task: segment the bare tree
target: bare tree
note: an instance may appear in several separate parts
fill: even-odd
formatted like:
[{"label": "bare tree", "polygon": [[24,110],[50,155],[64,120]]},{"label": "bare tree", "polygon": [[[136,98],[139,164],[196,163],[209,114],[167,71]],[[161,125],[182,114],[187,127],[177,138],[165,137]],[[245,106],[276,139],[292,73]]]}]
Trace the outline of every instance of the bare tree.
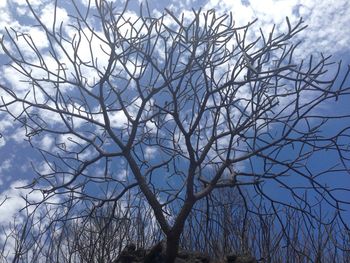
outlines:
[{"label": "bare tree", "polygon": [[[118,203],[126,194],[138,189],[153,211],[156,221],[166,238],[166,262],[174,262],[186,220],[198,201],[208,197],[215,189],[230,188],[249,192],[249,198],[242,198],[242,204],[249,213],[259,214],[258,204],[269,205],[287,236],[286,222],[278,215],[283,206],[303,213],[306,218],[319,219],[313,207],[315,203],[323,201],[336,210],[335,216],[342,220],[341,210],[347,204],[324,178],[349,175],[349,125],[330,130],[329,126],[341,119],[348,119],[350,114],[337,115],[323,108],[328,102],[334,103],[349,95],[348,71],[341,77],[341,65],[329,62],[329,57],[321,56],[317,59],[299,60],[292,55],[298,45],[292,42],[295,35],[305,28],[301,20],[293,27],[287,18],[287,31],[281,35],[271,31],[256,38],[250,33],[253,23],[237,28],[231,15],[218,16],[214,11],[193,11],[191,17],[178,16],[167,10],[158,18],[146,7],[141,6],[138,16],[128,10],[128,1],[121,9],[115,2],[97,1],[84,9],[73,0],[69,24],[61,23],[57,15],[59,8],[57,1],[53,11],[53,24],[43,24],[38,11],[27,2],[38,27],[45,33],[49,45],[42,50],[29,34],[10,28],[0,44],[25,86],[20,90],[5,83],[0,86],[2,97],[1,108],[22,124],[29,142],[40,151],[46,164],[45,172],[36,168],[38,176],[28,187],[43,192],[43,203],[53,198],[59,198],[62,205],[78,208],[83,201],[95,207]],[[320,156],[335,156],[336,163],[328,163],[316,168],[313,164]],[[47,135],[55,142],[53,147],[44,149],[39,142]],[[284,195],[274,193],[277,185]]]}]

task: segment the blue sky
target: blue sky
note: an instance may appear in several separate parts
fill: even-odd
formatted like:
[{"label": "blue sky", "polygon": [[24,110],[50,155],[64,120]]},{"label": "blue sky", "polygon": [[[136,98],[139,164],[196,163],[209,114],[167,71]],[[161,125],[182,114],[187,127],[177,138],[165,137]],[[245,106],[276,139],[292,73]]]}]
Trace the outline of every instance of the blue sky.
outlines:
[{"label": "blue sky", "polygon": [[[349,51],[350,47],[350,3],[346,0],[333,1],[329,0],[314,1],[288,0],[227,0],[189,1],[149,1],[149,5],[154,15],[160,15],[165,7],[177,14],[183,13],[187,16],[191,16],[191,7],[197,8],[201,7],[205,10],[214,9],[219,13],[232,13],[237,26],[242,26],[258,17],[255,30],[250,31],[254,39],[259,33],[259,26],[265,32],[269,32],[274,24],[276,24],[276,31],[283,32],[287,27],[284,17],[289,16],[292,23],[297,22],[301,16],[309,27],[297,37],[302,42],[294,57],[299,60],[313,54],[317,56],[320,52],[334,55],[334,60],[342,59],[345,65],[350,63]],[[50,168],[42,159],[39,153],[26,141],[24,128],[14,122],[12,117],[0,112],[0,132],[2,136],[0,140],[0,198],[6,196],[10,198],[0,209],[0,224],[9,221],[24,204],[21,196],[28,194],[28,190],[16,188],[32,181],[36,174],[33,170],[33,166],[41,173],[49,172]],[[33,27],[33,21],[24,0],[0,0],[0,35],[5,34],[5,28],[14,28],[29,34],[39,49],[43,51],[47,50],[48,43],[42,31],[37,27]],[[0,50],[0,81],[11,86],[17,94],[23,94],[27,91],[25,85],[21,80],[15,70],[5,65],[8,61]],[[31,0],[30,2],[46,26],[52,24],[52,5],[55,1],[45,0]],[[43,149],[50,150],[57,144],[65,143],[66,147],[75,147],[69,136],[59,136],[55,138],[48,136],[36,137],[35,143]],[[57,20],[62,21],[64,26],[70,23],[71,2],[67,0],[62,0],[57,11]],[[324,112],[338,112],[349,113],[348,101],[343,100],[335,104],[324,105]],[[125,116],[118,114],[113,115],[116,129],[125,120]],[[320,163],[333,162],[332,158],[323,157],[319,160],[312,160],[315,170]],[[131,1],[130,10],[128,10],[130,17],[134,17],[139,1]],[[338,125],[343,126],[349,119],[339,120],[327,128],[331,130]],[[345,175],[334,183],[350,185],[350,180]],[[18,44],[30,59],[30,51],[23,41]],[[38,193],[31,193],[29,199],[38,201],[42,196]],[[96,56],[100,58],[102,67],[104,54],[100,49],[96,49]],[[125,177],[129,172],[119,168],[120,173],[115,176]],[[155,154],[153,149],[147,147],[149,158],[153,158]],[[83,72],[93,80],[96,72]],[[342,198],[350,200],[349,194],[342,193]],[[97,166],[94,171],[103,173],[103,169]],[[83,7],[88,0],[77,1]],[[55,123],[55,115],[46,117]],[[82,46],[81,57],[87,51]],[[118,167],[123,167],[124,163],[120,162]],[[94,45],[99,46],[98,40]],[[276,195],[280,194],[276,190]]]}]

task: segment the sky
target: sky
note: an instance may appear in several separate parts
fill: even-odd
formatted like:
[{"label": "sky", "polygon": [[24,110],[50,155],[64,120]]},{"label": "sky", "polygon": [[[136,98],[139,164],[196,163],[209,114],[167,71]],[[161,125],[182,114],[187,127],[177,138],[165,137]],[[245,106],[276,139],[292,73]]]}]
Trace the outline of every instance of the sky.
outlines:
[{"label": "sky", "polygon": [[[350,7],[350,2],[346,0],[302,0],[216,0],[202,1],[176,0],[153,1],[148,1],[152,14],[159,15],[167,8],[177,14],[191,15],[191,8],[206,10],[215,9],[218,14],[225,14],[231,12],[237,26],[242,26],[258,17],[255,27],[257,34],[260,27],[263,32],[269,32],[275,23],[277,32],[282,32],[287,29],[286,16],[288,16],[292,24],[296,23],[302,17],[308,28],[296,37],[303,42],[295,55],[297,59],[302,59],[312,54],[318,56],[321,51],[326,55],[333,55],[335,61],[342,59],[345,65],[350,63]],[[0,224],[9,222],[25,204],[22,196],[29,195],[30,200],[39,201],[41,197],[39,193],[29,193],[29,189],[22,189],[17,187],[30,183],[37,174],[33,168],[40,173],[50,172],[50,168],[42,159],[40,153],[33,148],[26,140],[24,128],[13,121],[13,117],[0,112],[0,166],[0,202],[5,197],[9,198],[0,208]],[[25,0],[0,0],[0,35],[6,34],[6,30],[15,29],[27,33],[44,53],[49,43],[42,31],[37,27],[33,26],[33,20]],[[25,94],[27,90],[25,85],[18,76],[15,70],[7,65],[8,60],[1,49],[0,51],[0,82],[11,86],[17,94]],[[31,5],[38,13],[44,25],[52,25],[53,0],[30,0]],[[74,147],[75,141],[66,136],[59,136],[55,139],[49,136],[42,136],[35,143],[40,144],[41,148],[49,150],[56,144],[65,143],[66,147]],[[73,7],[70,0],[62,0],[57,11],[57,19],[64,26],[69,24],[72,18],[68,15]],[[350,110],[347,102],[341,101],[334,109],[332,105],[325,105],[330,111],[349,112]],[[19,46],[29,58],[31,51],[21,39]],[[129,13],[132,13],[142,1],[131,0]],[[125,116],[115,114],[114,118],[116,127],[122,123]],[[102,68],[105,54],[100,50],[96,57],[100,58]],[[76,0],[77,4],[83,7],[89,1],[85,0]],[[88,71],[84,73],[92,79],[96,73]],[[156,153],[149,147],[147,154],[151,157]],[[54,122],[56,116],[48,116]],[[126,176],[122,170],[120,177]],[[350,195],[343,197],[350,199]],[[19,110],[14,107],[13,111]],[[101,43],[94,43],[98,46]]]}]

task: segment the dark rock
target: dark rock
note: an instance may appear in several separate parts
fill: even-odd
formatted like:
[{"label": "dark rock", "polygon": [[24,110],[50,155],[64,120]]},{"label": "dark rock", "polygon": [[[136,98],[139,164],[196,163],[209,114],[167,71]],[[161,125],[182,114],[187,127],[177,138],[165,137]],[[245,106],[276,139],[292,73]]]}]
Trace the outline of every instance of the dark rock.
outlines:
[{"label": "dark rock", "polygon": [[145,255],[145,251],[140,249],[138,250],[136,250],[136,245],[134,244],[129,244],[123,249],[119,256],[113,263],[126,263],[139,262],[143,262],[143,259]]},{"label": "dark rock", "polygon": [[226,261],[229,263],[234,263],[236,261],[237,257],[237,255],[233,254],[228,255],[226,257]]},{"label": "dark rock", "polygon": [[226,262],[229,263],[257,263],[257,260],[253,257],[249,255],[242,255],[230,254],[226,256]]},{"label": "dark rock", "polygon": [[165,243],[163,242],[159,242],[159,243],[152,247],[145,256],[144,261],[146,263],[160,263],[164,262],[165,256]]},{"label": "dark rock", "polygon": [[[119,257],[112,263],[165,263],[165,258],[166,244],[163,240],[151,248],[146,250],[139,248],[138,250],[134,244],[127,245],[120,254]],[[180,250],[177,257],[175,261],[177,263],[208,263],[212,262],[209,256],[203,253],[185,250]],[[257,263],[258,261],[253,257],[249,255],[228,254],[223,262],[230,263]]]},{"label": "dark rock", "polygon": [[[181,263],[179,262],[198,263],[209,263],[210,261],[210,257],[206,254],[199,252],[193,251],[181,250],[178,252],[177,261],[175,261]],[[183,261],[180,261],[181,260]]]},{"label": "dark rock", "polygon": [[125,247],[126,252],[127,251],[130,252],[132,252],[136,250],[136,245],[132,243],[130,244]]}]

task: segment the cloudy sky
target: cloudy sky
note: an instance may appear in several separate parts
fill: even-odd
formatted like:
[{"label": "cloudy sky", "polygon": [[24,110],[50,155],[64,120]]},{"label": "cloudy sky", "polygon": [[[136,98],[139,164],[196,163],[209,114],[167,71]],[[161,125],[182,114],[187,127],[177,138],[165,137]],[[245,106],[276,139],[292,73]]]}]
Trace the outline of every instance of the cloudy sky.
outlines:
[{"label": "cloudy sky", "polygon": [[[155,15],[160,15],[165,7],[177,14],[183,13],[190,14],[192,8],[197,9],[201,7],[205,10],[214,9],[219,13],[225,14],[231,12],[237,26],[242,26],[258,17],[255,27],[258,31],[260,26],[264,32],[269,32],[275,23],[277,31],[283,32],[287,26],[285,16],[289,17],[291,22],[296,23],[301,17],[309,27],[297,37],[303,42],[296,55],[299,59],[312,54],[316,55],[322,52],[327,55],[332,54],[336,60],[342,59],[346,65],[350,62],[349,50],[350,46],[350,2],[346,0],[318,0],[218,0],[202,1],[198,0],[190,1],[166,1],[149,1],[149,6]],[[25,141],[25,130],[14,122],[12,117],[0,112],[0,132],[2,136],[0,140],[0,203],[3,198],[8,197],[8,201],[0,207],[0,224],[9,221],[16,212],[25,204],[21,196],[28,194],[26,189],[17,189],[18,186],[31,182],[36,175],[33,166],[40,172],[45,172],[48,168],[46,163],[41,158],[40,154],[31,147],[29,143]],[[14,29],[29,34],[39,49],[44,50],[48,47],[48,42],[42,31],[37,27],[33,26],[33,20],[25,0],[0,0],[0,35],[6,34],[6,30]],[[19,94],[24,94],[26,90],[25,85],[18,76],[15,70],[5,64],[9,61],[0,49],[0,83],[6,83],[12,86],[14,91]],[[45,25],[52,25],[53,9],[54,0],[29,0]],[[61,21],[67,26],[72,18],[68,15],[73,7],[70,0],[62,0],[57,11],[57,21]],[[39,139],[43,149],[50,149],[53,145],[65,142],[68,146],[72,143],[68,137],[60,136],[56,141],[51,137],[45,136]],[[21,42],[19,46],[29,57],[31,51],[26,44]],[[130,8],[137,8],[140,1],[131,0]],[[86,6],[87,0],[76,0],[77,5]],[[32,200],[39,200],[40,196],[32,195]],[[102,59],[104,55],[102,51],[98,56]],[[341,110],[347,110],[347,106],[343,105]],[[119,120],[124,116],[114,116]],[[152,155],[152,149],[148,154]],[[55,115],[49,117],[54,119]]]}]

